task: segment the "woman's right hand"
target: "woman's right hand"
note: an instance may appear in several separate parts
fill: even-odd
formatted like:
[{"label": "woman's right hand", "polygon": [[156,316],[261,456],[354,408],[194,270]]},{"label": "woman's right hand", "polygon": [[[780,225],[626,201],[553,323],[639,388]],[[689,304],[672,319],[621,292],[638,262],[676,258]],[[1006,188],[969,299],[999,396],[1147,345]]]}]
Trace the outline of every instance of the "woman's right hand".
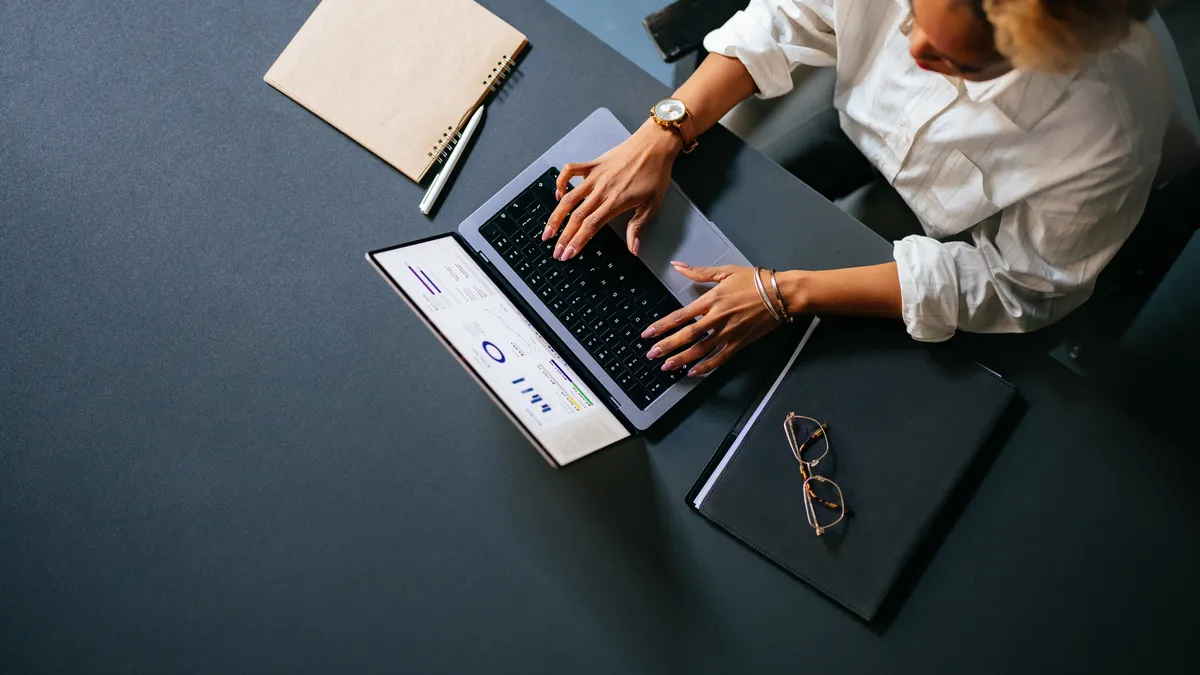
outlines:
[{"label": "woman's right hand", "polygon": [[[562,230],[553,254],[554,259],[568,260],[577,254],[598,230],[615,217],[632,209],[634,214],[627,228],[626,243],[631,253],[638,254],[641,229],[659,209],[670,184],[672,163],[682,148],[682,140],[678,133],[648,120],[634,135],[592,162],[565,164],[557,180],[556,195],[559,203],[549,218],[541,239],[548,240]],[[584,178],[580,185],[568,192],[568,181],[577,176]]]}]

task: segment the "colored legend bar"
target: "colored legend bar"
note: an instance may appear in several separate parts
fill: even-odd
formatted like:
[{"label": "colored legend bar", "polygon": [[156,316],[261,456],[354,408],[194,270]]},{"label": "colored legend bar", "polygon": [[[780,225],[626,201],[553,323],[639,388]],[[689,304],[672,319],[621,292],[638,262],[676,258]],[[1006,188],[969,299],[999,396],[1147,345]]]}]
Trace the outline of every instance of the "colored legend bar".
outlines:
[{"label": "colored legend bar", "polygon": [[572,383],[572,385],[582,399],[582,400],[586,402],[589,407],[595,404],[586,396],[578,386]]},{"label": "colored legend bar", "polygon": [[573,383],[573,381],[557,363],[556,361],[552,360],[550,362],[560,373],[567,381]]}]

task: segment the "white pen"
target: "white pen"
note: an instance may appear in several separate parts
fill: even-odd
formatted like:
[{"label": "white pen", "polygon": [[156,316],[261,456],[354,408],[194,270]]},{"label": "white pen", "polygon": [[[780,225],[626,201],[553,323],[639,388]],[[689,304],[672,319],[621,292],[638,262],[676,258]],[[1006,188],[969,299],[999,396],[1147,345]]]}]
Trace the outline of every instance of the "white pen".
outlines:
[{"label": "white pen", "polygon": [[484,106],[480,105],[470,119],[458,141],[453,148],[442,169],[435,177],[419,205],[420,210],[423,214],[428,215],[439,196],[446,182],[452,173],[459,159],[479,124],[484,112]]}]

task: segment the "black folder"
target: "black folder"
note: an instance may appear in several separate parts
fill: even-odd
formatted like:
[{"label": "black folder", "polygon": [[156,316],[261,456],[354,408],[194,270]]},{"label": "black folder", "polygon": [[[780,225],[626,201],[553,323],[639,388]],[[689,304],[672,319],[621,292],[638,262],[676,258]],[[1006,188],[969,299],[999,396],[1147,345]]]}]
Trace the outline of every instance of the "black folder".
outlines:
[{"label": "black folder", "polygon": [[[999,376],[943,346],[911,341],[896,324],[850,319],[827,319],[812,326],[771,388],[749,406],[687,495],[687,505],[767,558],[866,619],[871,620],[942,507],[1015,396],[1015,389]],[[788,411],[827,423],[831,451],[819,464],[816,472],[837,482],[852,514],[818,538],[804,515],[803,480],[782,428]]]}]

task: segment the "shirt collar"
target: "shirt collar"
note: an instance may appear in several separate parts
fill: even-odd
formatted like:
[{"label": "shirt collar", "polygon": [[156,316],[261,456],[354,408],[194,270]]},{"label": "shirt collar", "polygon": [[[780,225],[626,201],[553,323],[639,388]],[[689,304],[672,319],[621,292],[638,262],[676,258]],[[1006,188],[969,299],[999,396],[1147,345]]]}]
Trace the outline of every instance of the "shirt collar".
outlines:
[{"label": "shirt collar", "polygon": [[984,82],[963,81],[967,97],[978,103],[991,103],[1003,112],[1012,122],[1025,131],[1030,131],[1058,102],[1076,75],[1014,70],[998,78]]}]

